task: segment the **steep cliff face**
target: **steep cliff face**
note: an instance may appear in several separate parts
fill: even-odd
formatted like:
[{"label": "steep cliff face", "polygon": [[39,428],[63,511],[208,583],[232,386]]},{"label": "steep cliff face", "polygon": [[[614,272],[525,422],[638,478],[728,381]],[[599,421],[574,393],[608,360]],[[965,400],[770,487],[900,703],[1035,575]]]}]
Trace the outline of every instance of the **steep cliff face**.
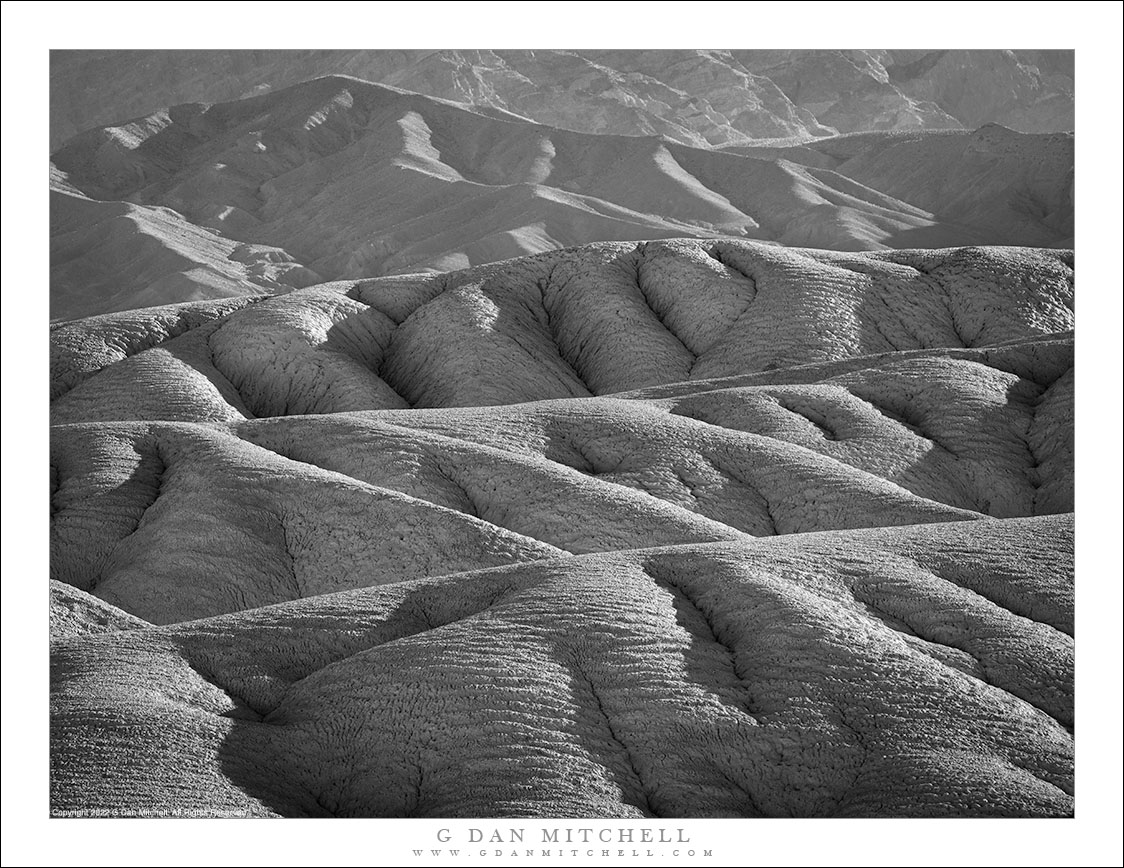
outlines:
[{"label": "steep cliff face", "polygon": [[749,241],[682,239],[587,245],[457,272],[329,282],[278,296],[195,302],[75,320],[52,328],[51,543],[53,657],[52,809],[152,813],[183,809],[262,816],[1065,816],[1073,811],[1073,261],[1068,251],[991,247],[854,253],[786,249]]}]

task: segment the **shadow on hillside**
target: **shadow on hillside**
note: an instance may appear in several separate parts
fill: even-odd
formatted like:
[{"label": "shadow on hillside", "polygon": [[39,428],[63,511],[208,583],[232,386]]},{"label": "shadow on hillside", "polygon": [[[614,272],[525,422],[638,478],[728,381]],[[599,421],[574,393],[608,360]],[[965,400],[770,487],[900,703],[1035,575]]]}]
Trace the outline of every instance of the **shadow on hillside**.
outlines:
[{"label": "shadow on hillside", "polygon": [[[473,789],[480,773],[468,767],[486,765],[504,775],[504,740],[512,729],[490,718],[478,695],[464,694],[464,684],[444,658],[457,643],[450,632],[421,643],[407,641],[475,617],[547,581],[540,573],[516,579],[508,572],[474,574],[470,583],[415,582],[384,612],[377,612],[377,601],[360,595],[354,602],[354,615],[342,606],[327,614],[332,595],[322,598],[317,613],[274,619],[274,630],[249,631],[227,640],[227,660],[213,658],[214,643],[189,638],[181,647],[186,660],[202,676],[235,699],[230,728],[217,754],[222,774],[237,787],[283,817],[426,817],[432,805],[460,804],[457,788]],[[253,708],[212,672],[239,672],[251,658],[288,684],[277,689],[270,708]],[[293,695],[299,682],[318,677],[313,708],[308,693]],[[492,659],[502,665],[502,647],[498,638]],[[508,774],[518,776],[518,766],[510,761]],[[330,674],[318,675],[323,669],[340,666]],[[471,598],[456,594],[468,587]]]}]

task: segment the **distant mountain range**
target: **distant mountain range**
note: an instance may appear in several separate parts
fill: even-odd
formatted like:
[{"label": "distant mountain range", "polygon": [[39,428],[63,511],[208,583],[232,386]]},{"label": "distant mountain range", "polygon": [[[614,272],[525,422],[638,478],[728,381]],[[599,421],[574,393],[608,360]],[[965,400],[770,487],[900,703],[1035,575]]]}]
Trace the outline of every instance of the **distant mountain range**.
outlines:
[{"label": "distant mountain range", "polygon": [[343,51],[333,50],[165,51],[101,51],[53,51],[51,59],[51,150],[76,133],[186,102],[220,102],[279,89],[322,75],[343,74],[472,105],[502,109],[559,129],[625,135],[663,135],[674,141],[695,146],[742,144],[754,139],[890,129],[975,128],[991,121],[1022,132],[1072,131],[1074,115],[1074,56],[1072,51],[926,50],[833,51],[753,50],[600,50],[594,51],[470,50]]}]

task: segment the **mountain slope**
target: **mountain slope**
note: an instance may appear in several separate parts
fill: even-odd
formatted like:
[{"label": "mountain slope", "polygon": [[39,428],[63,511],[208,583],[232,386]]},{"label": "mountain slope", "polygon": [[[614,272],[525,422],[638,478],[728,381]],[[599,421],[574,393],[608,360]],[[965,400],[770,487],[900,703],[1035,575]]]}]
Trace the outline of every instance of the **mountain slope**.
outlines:
[{"label": "mountain slope", "polygon": [[[182,105],[117,126],[91,130],[71,140],[53,155],[54,170],[67,186],[56,194],[60,238],[52,262],[60,311],[103,312],[121,304],[117,297],[104,298],[114,278],[137,300],[188,301],[209,279],[216,295],[230,294],[230,271],[247,270],[243,292],[281,291],[316,279],[347,279],[422,271],[446,271],[593,241],[701,237],[741,237],[842,250],[993,244],[1069,245],[1072,238],[1072,137],[1018,135],[997,128],[951,133],[882,134],[832,138],[797,147],[699,149],[656,138],[574,133],[336,75],[249,99],[213,105]],[[95,227],[71,228],[75,190],[136,221],[159,206],[164,234],[146,227],[140,235],[176,252],[191,233],[189,263],[174,255],[131,273],[82,276],[95,239],[99,257],[133,259],[136,233],[108,237],[94,217]]]},{"label": "mountain slope", "polygon": [[877,130],[937,128],[974,128],[994,122],[1023,132],[1066,132],[1074,129],[1074,55],[1073,51],[995,50],[738,50],[730,53],[748,71],[773,81],[794,104],[841,133]]},{"label": "mountain slope", "polygon": [[663,135],[689,145],[744,144],[755,139],[899,128],[974,128],[993,121],[1027,133],[1073,130],[1074,58],[1073,51],[921,51],[915,50],[785,51],[759,50],[602,50],[584,51],[464,50],[332,51],[312,50],[198,51],[51,51],[51,149],[85,129],[148,114],[164,106],[188,102],[218,102],[282,88],[323,75],[344,74],[429,95],[516,114],[560,129],[620,135]]},{"label": "mountain slope", "polygon": [[270,246],[236,242],[191,223],[170,209],[119,202],[98,201],[54,187],[51,191],[51,319],[65,319],[157,305],[171,298],[188,301],[282,292],[321,282],[320,276],[295,262],[285,251]]}]

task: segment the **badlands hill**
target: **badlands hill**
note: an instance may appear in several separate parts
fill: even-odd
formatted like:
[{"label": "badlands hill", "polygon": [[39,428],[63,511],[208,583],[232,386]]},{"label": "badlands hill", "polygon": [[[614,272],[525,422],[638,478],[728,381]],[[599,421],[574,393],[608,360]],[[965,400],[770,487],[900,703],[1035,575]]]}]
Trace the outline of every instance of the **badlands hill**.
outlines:
[{"label": "badlands hill", "polygon": [[150,814],[186,808],[264,816],[1067,816],[1073,811],[1073,269],[1068,251],[982,248],[844,253],[780,248],[752,241],[682,239],[587,245],[456,272],[327,282],[287,293],[150,308],[58,324],[52,328],[52,809]]},{"label": "badlands hill", "polygon": [[803,137],[882,129],[975,128],[991,121],[1024,132],[1072,131],[1074,124],[1074,55],[1073,51],[923,50],[778,51],[774,50],[604,50],[582,51],[476,50],[403,50],[107,51],[51,51],[50,108],[52,151],[77,132],[154,112],[164,106],[190,102],[220,102],[280,89],[317,76],[343,74],[465,104],[504,110],[550,126],[582,132],[622,135],[661,135],[680,143],[698,146],[741,144],[760,138]]},{"label": "badlands hill", "polygon": [[719,150],[682,145],[668,138],[579,133],[544,126],[490,107],[471,107],[342,76],[330,76],[230,103],[180,105],[125,123],[85,131],[52,154],[52,318],[65,319],[161,303],[283,292],[323,281],[459,269],[594,241],[734,237],[843,251],[984,244],[1070,247],[1073,233],[1073,135],[1022,134],[993,124],[971,131],[864,133],[826,138],[798,145],[748,145]]}]

